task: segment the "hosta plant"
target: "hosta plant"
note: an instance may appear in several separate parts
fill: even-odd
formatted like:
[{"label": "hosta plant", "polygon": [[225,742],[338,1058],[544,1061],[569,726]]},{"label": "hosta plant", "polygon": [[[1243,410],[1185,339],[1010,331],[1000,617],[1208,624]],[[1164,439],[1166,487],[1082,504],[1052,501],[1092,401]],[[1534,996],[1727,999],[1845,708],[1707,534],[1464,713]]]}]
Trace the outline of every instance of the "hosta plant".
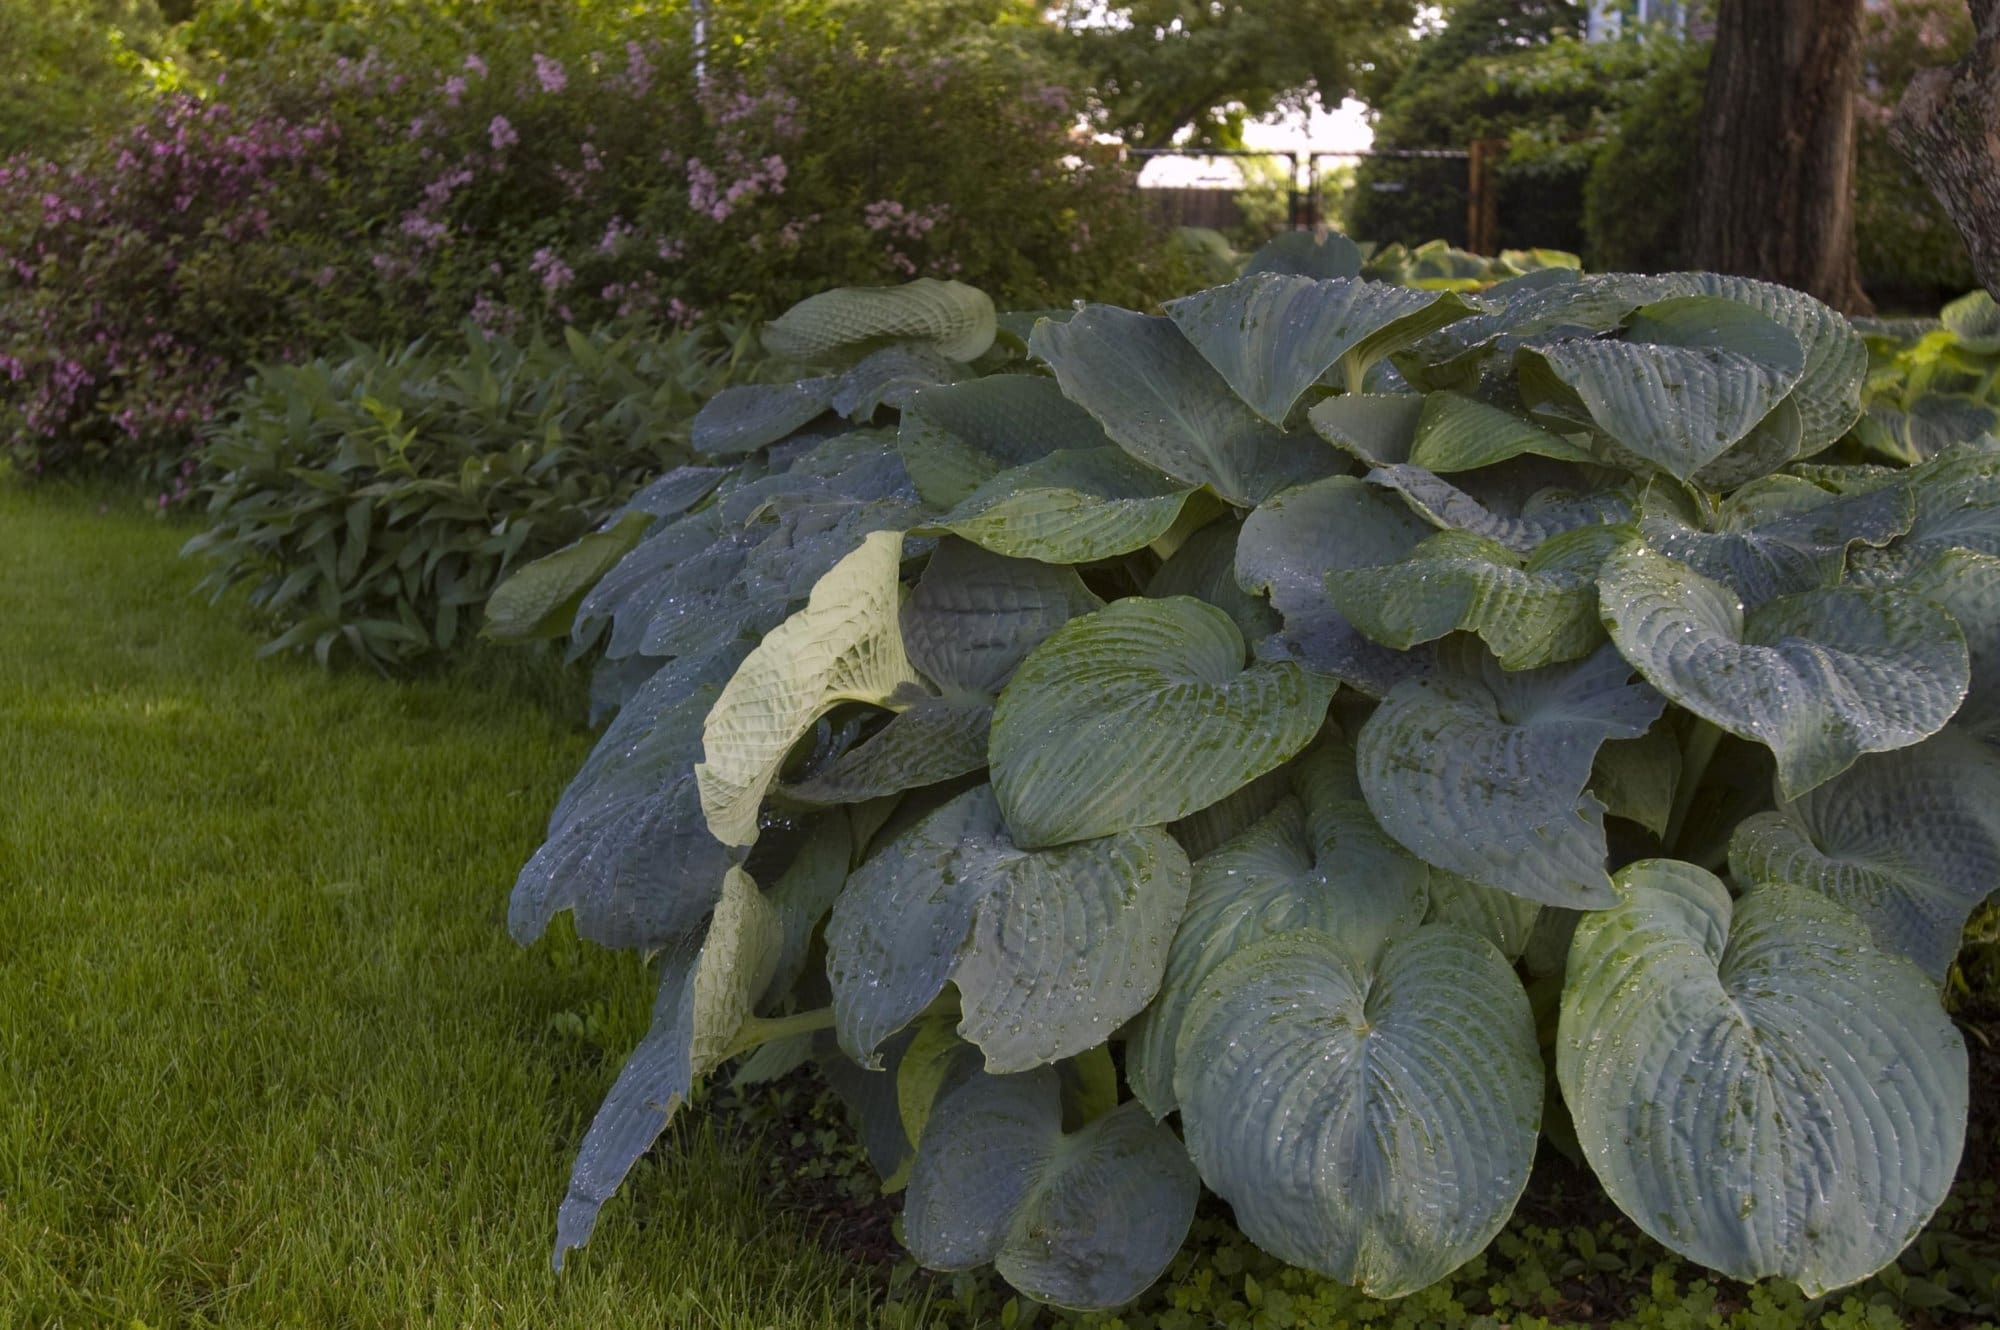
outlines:
[{"label": "hosta plant", "polygon": [[1942,1201],[1957,1167],[1968,1104],[1966,1051],[1938,996],[1964,923],[2000,874],[2000,454],[1969,439],[1908,470],[1847,461],[1869,354],[1847,322],[1801,293],[1731,277],[1530,272],[1480,292],[1421,291],[1359,278],[1351,245],[1289,245],[1157,317],[1101,306],[997,319],[978,293],[945,283],[819,296],[775,323],[768,341],[816,372],[718,396],[694,426],[713,463],[664,475],[616,526],[520,574],[505,604],[511,631],[569,628],[605,647],[600,699],[617,712],[514,890],[512,928],[530,941],[563,909],[586,939],[660,955],[657,1018],[590,1129],[558,1222],[558,1263],[699,1079],[739,1056],[747,1078],[813,1061],[852,1104],[920,1262],[946,1271],[990,1263],[1028,1296],[1071,1307],[1114,1307],[1168,1265],[1205,1184],[1267,1251],[1387,1298],[1424,1288],[1482,1250],[1517,1205],[1543,1134],[1577,1151],[1639,1228],[1725,1275],[1834,1289],[1889,1263]]}]

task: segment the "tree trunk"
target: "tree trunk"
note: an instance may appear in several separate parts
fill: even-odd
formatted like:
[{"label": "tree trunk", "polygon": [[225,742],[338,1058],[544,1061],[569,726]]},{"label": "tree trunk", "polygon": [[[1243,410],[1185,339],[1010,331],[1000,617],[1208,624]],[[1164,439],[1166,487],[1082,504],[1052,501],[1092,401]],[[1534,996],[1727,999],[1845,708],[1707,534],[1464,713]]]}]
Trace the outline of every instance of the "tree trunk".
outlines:
[{"label": "tree trunk", "polygon": [[2000,0],[1970,0],[1976,35],[1971,52],[1954,67],[1921,71],[1908,85],[1890,126],[1890,138],[1938,198],[1966,241],[1978,281],[2000,300]]},{"label": "tree trunk", "polygon": [[1841,311],[1863,314],[1872,308],[1860,284],[1854,239],[1854,96],[1860,82],[1862,0],[1721,0],[1705,97],[1689,219],[1688,248],[1697,267],[1778,282],[1807,291]]}]

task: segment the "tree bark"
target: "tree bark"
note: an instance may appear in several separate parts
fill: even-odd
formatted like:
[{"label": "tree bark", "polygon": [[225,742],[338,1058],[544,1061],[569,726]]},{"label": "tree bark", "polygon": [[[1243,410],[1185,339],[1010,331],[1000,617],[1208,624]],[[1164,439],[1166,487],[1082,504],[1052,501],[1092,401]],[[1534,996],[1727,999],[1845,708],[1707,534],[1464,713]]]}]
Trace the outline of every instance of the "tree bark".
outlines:
[{"label": "tree bark", "polygon": [[1861,286],[1854,242],[1854,102],[1862,67],[1862,0],[1721,0],[1705,97],[1689,218],[1688,250],[1699,268],[1754,277],[1803,289],[1845,313],[1865,313],[1873,309]]},{"label": "tree bark", "polygon": [[1921,71],[1909,84],[1890,124],[1890,139],[1939,199],[1966,242],[1978,281],[2000,300],[2000,0],[1970,0],[1976,34],[1971,52],[1955,66]]}]

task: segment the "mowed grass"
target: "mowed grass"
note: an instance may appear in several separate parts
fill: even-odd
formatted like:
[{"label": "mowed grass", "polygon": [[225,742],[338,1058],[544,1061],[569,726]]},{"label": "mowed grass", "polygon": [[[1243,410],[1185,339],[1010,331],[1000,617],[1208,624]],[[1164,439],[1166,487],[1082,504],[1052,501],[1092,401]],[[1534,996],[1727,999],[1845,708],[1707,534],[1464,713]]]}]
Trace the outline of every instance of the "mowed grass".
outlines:
[{"label": "mowed grass", "polygon": [[400,684],[289,660],[259,661],[240,617],[190,595],[200,570],[175,556],[188,529],[151,520],[133,504],[0,486],[0,1326],[229,1326],[854,1327],[872,1321],[868,1280],[763,1200],[765,1160],[707,1130],[688,1129],[642,1166],[563,1277],[548,1269],[554,1212],[585,1125],[644,1021],[651,991],[639,961],[555,937],[524,951],[504,931],[507,888],[589,743],[548,677],[490,669]]}]

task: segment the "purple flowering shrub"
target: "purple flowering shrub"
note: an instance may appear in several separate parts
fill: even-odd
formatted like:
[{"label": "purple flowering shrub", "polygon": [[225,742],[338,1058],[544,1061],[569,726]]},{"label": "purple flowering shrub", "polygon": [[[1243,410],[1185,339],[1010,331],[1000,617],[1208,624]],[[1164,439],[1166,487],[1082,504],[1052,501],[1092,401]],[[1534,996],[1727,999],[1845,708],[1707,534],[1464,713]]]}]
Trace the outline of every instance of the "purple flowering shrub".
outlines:
[{"label": "purple flowering shrub", "polygon": [[232,64],[213,100],[162,99],[127,130],[56,164],[18,158],[0,167],[0,447],[29,475],[82,463],[143,464],[168,480],[166,500],[184,495],[198,431],[255,363],[298,361],[355,340],[386,346],[471,321],[493,334],[624,322],[686,329],[716,318],[769,315],[828,285],[897,283],[917,275],[960,278],[1020,307],[1083,296],[1143,304],[1173,287],[1153,271],[1126,175],[1074,132],[1067,93],[1007,57],[864,50],[830,23],[728,32],[717,22],[704,79],[696,80],[689,41],[659,25],[619,43],[597,26],[489,32],[444,56],[437,41],[342,57],[308,46]]}]

